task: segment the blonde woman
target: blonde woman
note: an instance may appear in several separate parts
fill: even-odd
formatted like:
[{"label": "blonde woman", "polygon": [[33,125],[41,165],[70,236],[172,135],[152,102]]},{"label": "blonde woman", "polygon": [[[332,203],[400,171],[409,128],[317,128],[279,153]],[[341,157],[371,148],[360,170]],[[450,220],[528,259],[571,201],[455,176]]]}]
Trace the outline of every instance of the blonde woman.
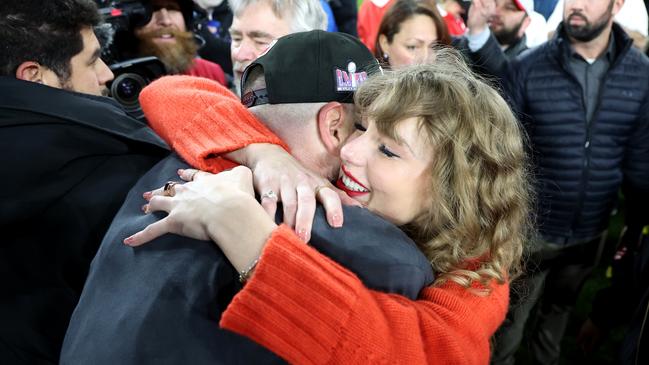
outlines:
[{"label": "blonde woman", "polygon": [[[503,320],[508,306],[509,280],[518,270],[526,231],[529,199],[524,148],[519,125],[500,94],[475,76],[459,58],[440,55],[435,65],[417,66],[369,78],[357,92],[354,99],[362,117],[356,132],[340,151],[343,162],[337,185],[366,208],[400,226],[415,240],[434,268],[437,279],[420,293],[419,301],[368,290],[352,273],[306,245],[286,226],[277,226],[255,199],[250,170],[242,166],[218,175],[186,170],[180,176],[194,181],[176,187],[175,195],[158,197],[150,202],[147,211],[167,211],[168,219],[155,230],[213,240],[248,281],[225,312],[220,325],[255,340],[292,363],[411,363],[486,364],[490,357],[489,339]],[[130,245],[138,245],[154,238],[144,230],[127,239]]]}]

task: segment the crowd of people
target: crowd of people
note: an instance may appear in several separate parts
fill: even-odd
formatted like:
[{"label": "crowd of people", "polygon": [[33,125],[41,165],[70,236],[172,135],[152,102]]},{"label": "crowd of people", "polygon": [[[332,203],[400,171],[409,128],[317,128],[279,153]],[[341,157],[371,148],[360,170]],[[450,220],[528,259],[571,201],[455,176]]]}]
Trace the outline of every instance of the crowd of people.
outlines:
[{"label": "crowd of people", "polygon": [[[614,262],[612,283],[599,293],[576,341],[588,357],[613,326],[626,325],[626,335],[615,358],[622,364],[649,362],[647,324],[649,301],[649,68],[646,5],[637,0],[443,0],[343,0],[140,0],[126,7],[118,1],[68,0],[8,0],[0,8],[0,131],[7,174],[0,187],[3,192],[0,218],[6,233],[0,256],[3,290],[0,300],[0,362],[9,364],[272,363],[383,363],[514,364],[523,343],[534,363],[559,364],[566,326],[583,285],[601,260]],[[167,74],[146,86],[139,96],[145,119],[135,119],[107,93],[114,76],[103,51],[110,47],[125,61],[152,55],[161,61]],[[607,224],[623,192],[625,227],[614,258],[604,257]],[[130,11],[135,15],[111,30],[104,22]]]}]

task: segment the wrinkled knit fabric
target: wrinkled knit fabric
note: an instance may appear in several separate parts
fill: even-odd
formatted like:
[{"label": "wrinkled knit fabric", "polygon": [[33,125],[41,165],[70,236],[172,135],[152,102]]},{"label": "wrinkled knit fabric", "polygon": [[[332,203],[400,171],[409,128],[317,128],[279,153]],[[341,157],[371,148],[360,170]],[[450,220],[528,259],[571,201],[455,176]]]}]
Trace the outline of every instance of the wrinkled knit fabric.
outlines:
[{"label": "wrinkled knit fabric", "polygon": [[[279,226],[268,240],[252,279],[234,299],[222,317],[221,326],[250,338],[292,363],[307,364],[341,363],[416,364],[424,363],[447,364],[487,364],[490,356],[489,339],[504,319],[509,299],[509,285],[492,283],[490,296],[478,296],[453,283],[423,289],[417,302],[400,296],[373,291],[365,287],[354,274],[305,244],[286,226]],[[153,129],[193,166],[213,172],[236,165],[216,156],[254,143],[273,143],[288,148],[252,115],[228,90],[212,81],[181,76],[160,78],[142,91],[140,101]]]},{"label": "wrinkled knit fabric", "polygon": [[186,76],[169,76],[158,79],[144,88],[140,95],[140,102],[152,129],[172,147],[183,159],[196,168],[215,173],[238,165],[230,161],[218,156],[255,143],[266,143],[277,144],[288,150],[285,144],[265,126],[246,108],[242,105],[237,97],[225,87],[212,80]]},{"label": "wrinkled knit fabric", "polygon": [[253,277],[233,300],[223,315],[220,326],[250,338],[273,351],[291,363],[302,364],[325,364],[332,363],[363,364],[488,364],[490,355],[490,338],[504,319],[508,307],[509,285],[491,284],[492,293],[487,296],[476,295],[454,283],[425,288],[416,302],[403,297],[369,290],[352,273],[303,243],[287,226],[280,226],[269,238]]}]

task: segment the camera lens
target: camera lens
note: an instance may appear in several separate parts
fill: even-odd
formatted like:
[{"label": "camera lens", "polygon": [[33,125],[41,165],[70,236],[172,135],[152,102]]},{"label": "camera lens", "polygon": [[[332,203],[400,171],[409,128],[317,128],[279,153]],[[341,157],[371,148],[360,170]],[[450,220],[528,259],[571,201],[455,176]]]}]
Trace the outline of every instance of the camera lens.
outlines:
[{"label": "camera lens", "polygon": [[147,83],[141,76],[133,73],[126,73],[117,77],[111,84],[111,94],[117,101],[126,106],[131,105],[136,105],[138,102],[138,97],[140,92]]}]

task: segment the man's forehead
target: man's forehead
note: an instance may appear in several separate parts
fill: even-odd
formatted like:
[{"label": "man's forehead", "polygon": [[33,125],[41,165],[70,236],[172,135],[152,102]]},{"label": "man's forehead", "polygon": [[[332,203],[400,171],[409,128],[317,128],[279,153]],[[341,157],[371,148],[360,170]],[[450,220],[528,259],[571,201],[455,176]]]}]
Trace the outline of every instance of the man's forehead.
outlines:
[{"label": "man's forehead", "polygon": [[82,36],[83,46],[84,47],[82,53],[87,51],[91,53],[95,52],[95,50],[100,48],[100,44],[98,39],[95,34],[93,29],[90,27],[83,27],[80,32]]},{"label": "man's forehead", "polygon": [[278,17],[272,10],[269,4],[263,1],[250,4],[240,12],[233,15],[233,19],[230,31],[248,35],[253,33],[258,34],[265,34],[273,38],[278,38],[287,34],[290,30],[290,24],[287,16]]}]

